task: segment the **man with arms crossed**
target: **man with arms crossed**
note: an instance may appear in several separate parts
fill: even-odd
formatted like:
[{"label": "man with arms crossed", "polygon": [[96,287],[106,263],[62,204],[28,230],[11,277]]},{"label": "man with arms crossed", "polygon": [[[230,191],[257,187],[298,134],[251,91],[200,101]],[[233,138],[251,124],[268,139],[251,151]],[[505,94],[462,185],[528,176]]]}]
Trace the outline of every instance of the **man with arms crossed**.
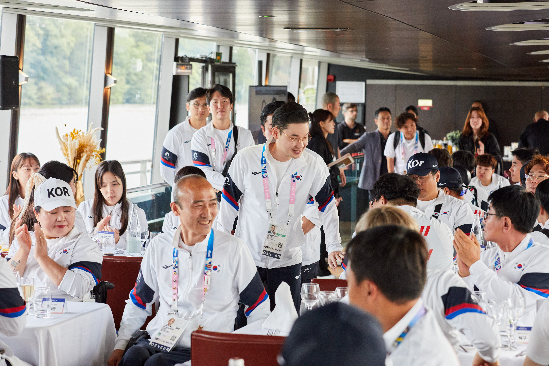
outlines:
[{"label": "man with arms crossed", "polygon": [[235,234],[247,243],[271,300],[271,308],[274,308],[274,295],[280,283],[284,281],[289,284],[296,309],[300,307],[300,275],[302,256],[300,247],[304,242],[304,237],[314,225],[309,221],[300,219],[311,196],[318,203],[319,217],[323,225],[330,266],[334,269],[343,256],[339,233],[339,221],[327,166],[319,155],[305,148],[308,142],[309,121],[307,111],[297,103],[288,102],[274,112],[272,123],[272,134],[275,142],[269,141],[265,144],[248,147],[237,154],[231,166],[223,189],[218,226],[221,231],[231,232],[235,217],[239,216]]},{"label": "man with arms crossed", "polygon": [[[140,272],[125,308],[114,351],[108,362],[108,366],[125,365],[172,365],[190,360],[191,333],[198,329],[221,332],[232,332],[239,302],[245,304],[245,315],[253,322],[267,317],[269,313],[267,296],[249,251],[244,242],[236,237],[211,229],[212,224],[217,213],[217,198],[214,190],[207,180],[197,175],[187,175],[175,183],[175,202],[171,203],[172,212],[179,217],[180,225],[174,235],[164,233],[155,237],[148,247],[141,264]],[[147,339],[141,339],[122,356],[131,335],[142,326],[151,312],[151,306],[156,301],[160,302],[159,310],[146,328],[152,340],[167,348],[155,346]],[[158,336],[169,339],[171,343],[156,341]],[[175,332],[174,328],[179,328],[181,332]],[[174,318],[174,323],[167,324]]]}]

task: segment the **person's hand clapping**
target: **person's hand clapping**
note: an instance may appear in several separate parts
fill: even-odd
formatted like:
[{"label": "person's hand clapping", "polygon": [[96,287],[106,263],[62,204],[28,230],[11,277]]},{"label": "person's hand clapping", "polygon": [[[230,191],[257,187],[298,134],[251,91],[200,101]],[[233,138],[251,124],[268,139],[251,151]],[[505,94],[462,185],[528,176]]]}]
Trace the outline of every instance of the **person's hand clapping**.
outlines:
[{"label": "person's hand clapping", "polygon": [[467,236],[461,229],[457,229],[454,236],[453,245],[457,253],[457,262],[459,266],[459,271],[462,277],[469,275],[469,269],[471,265],[480,260],[480,256],[481,250],[479,242],[475,236]]},{"label": "person's hand clapping", "polygon": [[115,229],[110,226],[105,226],[103,230],[105,231],[112,232],[114,233],[115,241],[115,243],[119,243],[118,242],[120,238],[120,237],[118,229]]},{"label": "person's hand clapping", "polygon": [[32,239],[27,227],[26,224],[21,225],[21,218],[16,221],[15,231],[14,235],[17,239],[19,246],[19,250],[23,250],[27,255],[29,254],[32,246]]},{"label": "person's hand clapping", "polygon": [[48,257],[48,249],[47,244],[44,233],[43,232],[39,224],[35,222],[34,226],[35,236],[35,258],[38,260],[42,259],[40,258]]},{"label": "person's hand clapping", "polygon": [[483,155],[485,153],[484,148],[484,144],[480,141],[478,141],[479,146],[476,151],[477,155]]},{"label": "person's hand clapping", "polygon": [[108,226],[109,223],[111,219],[111,217],[112,216],[108,215],[99,222],[98,223],[96,227],[97,232],[104,231],[105,231],[105,227]]}]

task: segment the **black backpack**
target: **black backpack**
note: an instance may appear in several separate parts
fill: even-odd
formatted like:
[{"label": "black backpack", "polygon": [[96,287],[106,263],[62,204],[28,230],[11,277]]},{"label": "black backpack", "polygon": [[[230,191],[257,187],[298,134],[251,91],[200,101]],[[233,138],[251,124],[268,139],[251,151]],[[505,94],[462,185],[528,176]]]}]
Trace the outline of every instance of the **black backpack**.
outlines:
[{"label": "black backpack", "polygon": [[[420,145],[421,143],[422,150],[424,150],[425,146],[425,132],[421,130],[418,130]],[[399,144],[400,140],[400,133],[399,131],[395,131],[394,134],[393,148],[396,149]]]}]

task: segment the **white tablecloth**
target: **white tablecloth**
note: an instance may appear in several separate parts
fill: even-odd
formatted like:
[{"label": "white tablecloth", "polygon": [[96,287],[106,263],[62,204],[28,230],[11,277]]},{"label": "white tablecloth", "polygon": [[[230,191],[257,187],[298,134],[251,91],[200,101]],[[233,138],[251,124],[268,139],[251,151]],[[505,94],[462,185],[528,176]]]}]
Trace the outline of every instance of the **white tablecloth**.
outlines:
[{"label": "white tablecloth", "polygon": [[[525,353],[521,353],[527,349],[527,344],[518,344],[517,350],[511,351],[505,349],[501,349],[499,360],[501,366],[522,366],[524,362],[525,358]],[[471,346],[463,346],[468,352],[460,348],[458,354],[461,366],[472,366],[473,359],[476,352],[475,348]],[[466,344],[467,342],[464,336],[460,335],[461,343]]]},{"label": "white tablecloth", "polygon": [[39,319],[33,316],[27,316],[27,325],[21,334],[15,337],[10,337],[0,334],[0,339],[12,349],[17,357],[33,365],[46,366],[106,365],[108,359],[114,348],[116,333],[112,314],[109,305],[89,302],[67,302],[65,314],[53,314],[47,319]]}]

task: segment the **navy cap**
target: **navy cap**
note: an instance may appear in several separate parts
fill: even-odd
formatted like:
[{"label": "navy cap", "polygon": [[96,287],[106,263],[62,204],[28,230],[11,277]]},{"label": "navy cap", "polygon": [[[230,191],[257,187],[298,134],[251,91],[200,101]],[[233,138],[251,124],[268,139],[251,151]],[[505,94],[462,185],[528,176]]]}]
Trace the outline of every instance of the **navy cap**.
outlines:
[{"label": "navy cap", "polygon": [[335,302],[307,312],[296,320],[291,331],[284,344],[278,359],[280,365],[289,366],[345,365],[360,365],[385,366],[386,352],[381,326],[373,316],[356,308],[339,302]]},{"label": "navy cap", "polygon": [[426,153],[417,153],[410,157],[407,163],[407,174],[412,175],[424,176],[428,174],[433,170],[437,170],[438,166],[437,159],[433,155]]},{"label": "navy cap", "polygon": [[461,189],[464,187],[462,177],[460,173],[457,169],[450,167],[443,167],[439,169],[440,174],[440,178],[438,184],[438,188]]}]

